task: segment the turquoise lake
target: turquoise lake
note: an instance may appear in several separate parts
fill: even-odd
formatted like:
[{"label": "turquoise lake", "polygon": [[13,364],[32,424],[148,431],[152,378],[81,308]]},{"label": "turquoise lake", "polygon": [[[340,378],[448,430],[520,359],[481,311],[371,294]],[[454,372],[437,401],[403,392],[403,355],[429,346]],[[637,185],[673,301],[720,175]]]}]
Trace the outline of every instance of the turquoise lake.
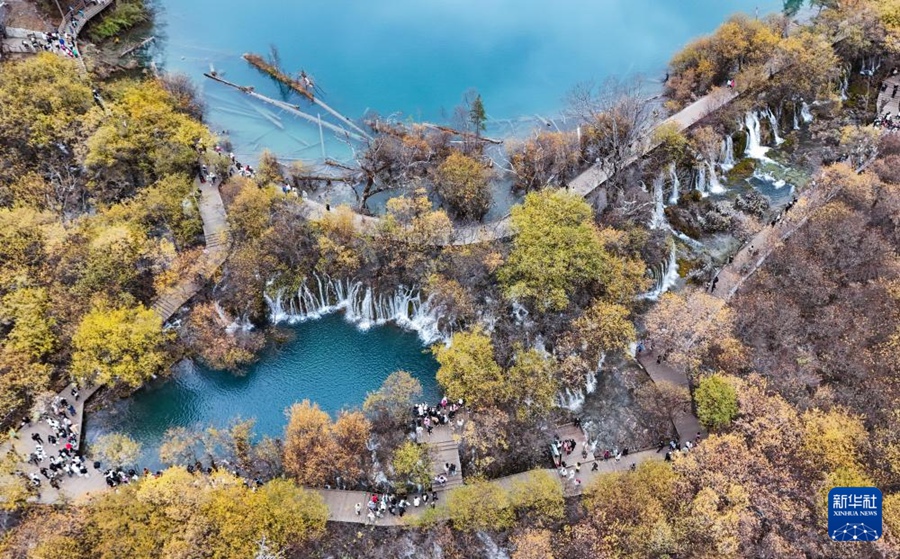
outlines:
[{"label": "turquoise lake", "polygon": [[341,409],[359,408],[368,392],[376,390],[390,373],[399,369],[407,370],[421,381],[427,401],[436,401],[440,397],[435,378],[437,364],[428,348],[424,347],[416,334],[388,325],[363,331],[344,320],[343,314],[332,314],[317,320],[286,327],[293,337],[288,343],[267,349],[258,361],[243,377],[186,363],[179,366],[171,379],[153,383],[137,392],[133,397],[88,416],[86,435],[88,443],[101,434],[113,431],[124,432],[144,444],[144,458],[141,465],[157,466],[157,449],[169,427],[225,426],[234,417],[256,418],[256,434],[281,437],[286,421],[284,410],[297,401],[308,399],[316,402],[334,418]]},{"label": "turquoise lake", "polygon": [[[227,130],[239,157],[251,162],[266,146],[284,159],[322,159],[318,128],[202,77],[212,67],[230,81],[249,86],[266,95],[279,98],[279,89],[240,58],[245,51],[266,55],[273,45],[278,49],[283,69],[295,73],[305,69],[323,90],[322,100],[348,117],[359,120],[367,111],[445,122],[466,91],[475,87],[482,95],[490,119],[498,120],[531,117],[555,118],[561,114],[567,93],[579,82],[633,74],[643,75],[649,90],[658,88],[670,56],[695,36],[711,32],[735,11],[765,15],[781,9],[782,0],[592,0],[588,1],[480,0],[383,0],[375,3],[346,0],[265,1],[207,0],[155,0],[158,40],[151,55],[165,70],[185,72],[199,83],[209,106],[208,119],[215,130]],[[326,156],[346,159],[349,149],[326,132]],[[492,134],[509,134],[508,124],[494,123]],[[293,100],[314,116],[320,111],[305,101]]]}]

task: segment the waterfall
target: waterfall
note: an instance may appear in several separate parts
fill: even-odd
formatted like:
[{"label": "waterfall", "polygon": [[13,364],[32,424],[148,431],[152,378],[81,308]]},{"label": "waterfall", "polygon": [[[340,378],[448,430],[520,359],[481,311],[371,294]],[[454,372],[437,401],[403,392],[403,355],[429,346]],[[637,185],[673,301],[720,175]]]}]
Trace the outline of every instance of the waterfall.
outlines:
[{"label": "waterfall", "polygon": [[721,194],[726,192],[726,189],[722,185],[718,176],[713,161],[706,161],[705,164],[709,173],[709,193],[714,194]]},{"label": "waterfall", "polygon": [[724,172],[732,169],[735,164],[733,139],[731,135],[726,135],[722,143],[720,159],[720,166]]},{"label": "waterfall", "polygon": [[558,407],[564,408],[576,413],[581,410],[587,395],[596,392],[598,374],[601,370],[606,356],[605,352],[601,354],[595,370],[589,371],[585,374],[585,383],[584,388],[567,388],[562,392],[557,395],[557,403]]},{"label": "waterfall", "polygon": [[648,292],[638,297],[641,299],[656,300],[673,286],[679,278],[675,243],[671,244],[669,259],[652,269],[655,284],[653,288]]},{"label": "waterfall", "polygon": [[672,191],[669,200],[669,205],[677,205],[679,197],[680,182],[678,177],[675,163],[674,162],[670,164],[669,171],[670,177],[672,184]]},{"label": "waterfall", "polygon": [[696,169],[696,174],[695,178],[694,189],[700,192],[704,197],[708,196],[708,184],[706,175],[707,169],[705,162],[702,162]]},{"label": "waterfall", "polygon": [[753,111],[749,111],[745,116],[745,125],[747,129],[747,144],[745,153],[748,157],[761,160],[767,160],[766,153],[770,149],[761,145],[761,130],[759,116],[757,112]]},{"label": "waterfall", "polygon": [[393,322],[402,328],[417,332],[423,343],[430,344],[447,337],[438,329],[438,316],[429,299],[423,301],[419,290],[400,287],[391,295],[378,294],[357,280],[335,280],[314,275],[314,284],[306,279],[295,294],[280,290],[273,294],[263,293],[269,309],[269,320],[275,324],[282,322],[294,323],[319,318],[324,315],[343,310],[348,321],[358,324],[362,330],[388,322]]},{"label": "waterfall", "polygon": [[841,75],[840,88],[839,93],[842,101],[846,101],[849,97],[848,98],[849,82],[849,69],[844,68]]},{"label": "waterfall", "polygon": [[780,137],[779,133],[779,129],[778,120],[770,108],[766,108],[766,116],[767,116],[771,126],[776,146],[784,142],[784,139]]},{"label": "waterfall", "polygon": [[801,107],[801,117],[804,123],[809,123],[813,121],[813,116],[810,110],[810,106],[806,102],[802,102]]},{"label": "waterfall", "polygon": [[213,301],[214,308],[222,324],[227,325],[224,327],[225,333],[232,334],[239,331],[244,332],[248,332],[253,330],[254,326],[250,320],[245,316],[231,320],[218,301]]},{"label": "waterfall", "polygon": [[795,104],[793,111],[793,130],[798,130],[800,129],[798,113],[798,106],[797,108]]},{"label": "waterfall", "polygon": [[649,226],[652,229],[659,229],[666,226],[666,220],[664,212],[664,195],[663,190],[665,178],[664,174],[660,173],[654,181],[653,184],[654,210]]}]

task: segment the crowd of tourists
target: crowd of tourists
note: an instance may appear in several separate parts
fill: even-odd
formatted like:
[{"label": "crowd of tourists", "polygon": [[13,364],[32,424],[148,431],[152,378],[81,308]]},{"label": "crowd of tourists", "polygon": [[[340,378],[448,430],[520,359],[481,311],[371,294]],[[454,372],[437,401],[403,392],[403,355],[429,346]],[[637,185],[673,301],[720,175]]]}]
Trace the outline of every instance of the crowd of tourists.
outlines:
[{"label": "crowd of tourists", "polygon": [[55,31],[48,33],[37,33],[29,34],[28,38],[22,40],[22,44],[27,48],[36,51],[41,50],[58,54],[71,58],[78,58],[80,55],[74,41],[72,36],[68,33],[61,35]]},{"label": "crowd of tourists", "polygon": [[882,129],[890,131],[895,131],[900,129],[900,115],[893,115],[890,111],[880,115],[874,120],[873,125],[876,129]]},{"label": "crowd of tourists", "polygon": [[[231,164],[228,172],[229,176],[233,176],[237,174],[243,177],[252,178],[255,176],[255,170],[248,164],[245,165],[238,161],[234,153],[230,152],[228,155]],[[212,182],[214,183],[218,178],[213,170],[202,164],[199,169],[198,176],[201,183]],[[202,155],[208,152],[208,147],[199,141],[196,146],[198,153]],[[224,155],[224,148],[218,144],[212,147],[215,154]]]},{"label": "crowd of tourists", "polygon": [[417,404],[413,406],[413,410],[415,425],[416,439],[421,440],[423,433],[431,435],[435,427],[439,425],[448,425],[452,428],[462,428],[464,424],[464,420],[461,416],[456,418],[458,412],[462,409],[464,402],[463,398],[451,403],[445,396],[436,406],[429,406],[424,403]]},{"label": "crowd of tourists", "polygon": [[674,454],[688,452],[696,446],[700,441],[702,433],[698,432],[695,437],[693,442],[689,440],[685,441],[683,444],[674,439],[667,442],[663,440],[660,441],[657,453],[668,447],[667,451],[664,458],[666,462],[671,462]]},{"label": "crowd of tourists", "polygon": [[[410,507],[417,508],[421,506],[437,507],[438,495],[437,491],[425,491],[410,498],[391,494],[381,494],[373,493],[369,495],[365,507],[367,511],[366,518],[369,523],[374,523],[386,514],[402,517]],[[364,509],[362,503],[356,503],[355,512],[357,516],[361,516]]]},{"label": "crowd of tourists", "polygon": [[[68,398],[58,394],[50,404],[48,412],[42,414],[38,421],[46,423],[50,432],[44,437],[40,432],[33,432],[29,438],[34,444],[33,451],[28,454],[27,462],[37,467],[40,474],[33,472],[27,475],[21,472],[35,488],[40,488],[45,481],[53,488],[58,489],[65,478],[89,476],[88,467],[79,449],[79,427],[73,423],[72,418],[77,418],[77,410],[69,398],[76,403],[80,396],[77,388],[71,388]],[[31,427],[31,419],[27,416],[20,422],[20,431]],[[10,433],[11,438],[18,438],[17,432],[13,429]]]}]

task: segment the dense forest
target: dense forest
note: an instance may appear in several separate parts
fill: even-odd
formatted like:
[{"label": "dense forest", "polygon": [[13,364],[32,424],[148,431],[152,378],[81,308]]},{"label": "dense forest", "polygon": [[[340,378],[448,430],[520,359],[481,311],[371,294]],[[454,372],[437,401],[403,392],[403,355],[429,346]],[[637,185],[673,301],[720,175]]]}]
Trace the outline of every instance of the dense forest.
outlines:
[{"label": "dense forest", "polygon": [[[799,25],[789,17],[803,2],[785,2],[785,13],[757,19],[736,15],[671,58],[664,103],[651,106],[624,80],[574,88],[568,106],[580,130],[538,132],[503,144],[511,187],[524,196],[509,214],[510,235],[484,242],[452,243],[458,230],[485,218],[496,173],[481,97],[468,99],[458,126],[442,129],[375,118],[367,123],[373,135],[345,176],[327,176],[264,151],[252,174],[237,171],[226,142],[202,123],[202,100],[186,76],[84,70],[75,60],[44,52],[0,65],[0,421],[8,432],[0,465],[1,555],[12,558],[504,557],[519,559],[563,557],[896,557],[900,550],[900,135],[874,126],[879,85],[900,63],[900,3],[890,0],[814,0],[809,21]],[[406,371],[396,371],[357,409],[331,416],[307,399],[287,409],[284,437],[256,437],[253,420],[236,420],[227,428],[172,429],[158,453],[168,468],[73,502],[39,503],[41,489],[22,473],[24,458],[9,450],[17,430],[47,414],[56,393],[73,382],[85,389],[101,386],[91,406],[107,406],[189,357],[236,375],[287,336],[272,320],[271,300],[317,278],[355,279],[383,294],[414,285],[428,301],[444,339],[433,346],[439,385],[452,402],[464,401],[466,419],[456,433],[465,484],[445,492],[399,527],[331,522],[321,488],[417,494],[435,482],[428,449],[417,441],[409,410],[422,399],[422,386]],[[695,414],[705,434],[690,450],[666,452],[573,488],[548,469],[547,443],[574,414],[560,406],[559,394],[583,389],[587,377],[641,369],[637,358],[649,341],[688,382],[689,389],[644,378],[633,383],[634,450],[657,450],[674,437],[695,441],[693,433],[674,433],[674,418]],[[767,110],[773,117],[762,133],[776,139],[780,121],[785,137],[771,157],[809,176],[789,205],[775,206],[750,188],[722,201],[690,188],[663,210],[649,185],[663,175],[686,184],[713,167],[725,144],[743,154],[745,115]],[[884,536],[875,542],[833,543],[826,532],[828,490],[842,486],[879,487],[884,495]],[[218,176],[229,232],[227,261],[211,274],[200,269],[205,243],[199,181]],[[650,125],[703,97],[736,96],[688,130],[656,125],[650,153],[628,166]],[[297,192],[328,180],[353,180],[360,186],[359,206],[321,209]],[[112,466],[135,467],[138,450],[127,434],[112,434],[91,450],[91,458]],[[147,17],[142,2],[125,2],[89,35],[100,42]],[[186,307],[165,323],[152,306],[187,277],[201,287]],[[684,285],[651,299],[659,275],[647,272],[673,252]],[[569,182],[595,163],[610,172],[600,195],[569,192]],[[728,185],[743,183],[768,163],[745,157],[727,171]],[[378,220],[362,221],[368,198],[381,191],[392,195]],[[726,252],[696,248],[725,237],[735,241]],[[734,289],[722,296],[715,281]]]}]

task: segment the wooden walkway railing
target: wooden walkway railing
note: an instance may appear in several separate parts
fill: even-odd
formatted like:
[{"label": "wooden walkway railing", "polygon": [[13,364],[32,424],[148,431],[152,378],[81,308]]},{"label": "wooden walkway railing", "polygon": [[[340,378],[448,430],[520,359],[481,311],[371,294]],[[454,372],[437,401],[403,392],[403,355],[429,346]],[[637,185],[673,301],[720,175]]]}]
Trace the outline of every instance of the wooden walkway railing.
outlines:
[{"label": "wooden walkway railing", "polygon": [[220,182],[207,181],[203,184],[197,179],[195,183],[199,188],[201,195],[199,209],[203,225],[206,247],[193,276],[183,278],[175,285],[160,294],[152,306],[153,310],[165,321],[172,317],[177,311],[205,286],[227,259],[231,246],[231,234],[224,205],[218,187]]},{"label": "wooden walkway railing", "polygon": [[67,4],[73,8],[65,16],[59,26],[58,31],[61,35],[70,34],[75,39],[91,19],[111,5],[113,4],[113,0],[100,0],[96,3],[92,3],[81,0],[74,4]]}]

